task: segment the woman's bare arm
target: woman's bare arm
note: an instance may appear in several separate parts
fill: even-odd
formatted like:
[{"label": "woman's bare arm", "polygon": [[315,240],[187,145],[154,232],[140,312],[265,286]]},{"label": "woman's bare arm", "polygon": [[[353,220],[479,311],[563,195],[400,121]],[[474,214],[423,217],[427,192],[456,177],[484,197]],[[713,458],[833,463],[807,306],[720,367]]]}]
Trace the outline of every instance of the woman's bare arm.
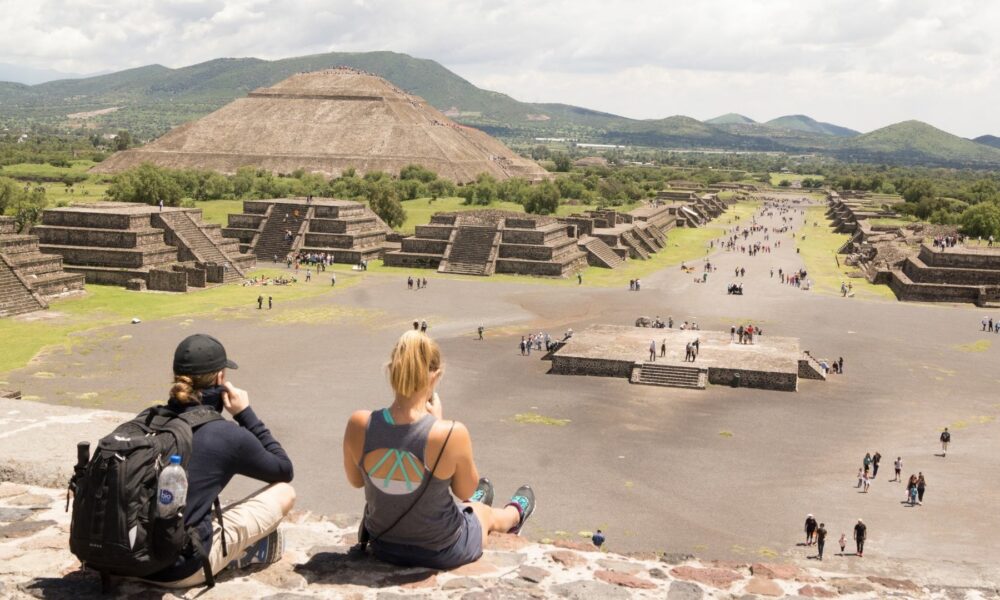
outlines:
[{"label": "woman's bare arm", "polygon": [[350,418],[344,435],[343,450],[345,473],[350,484],[356,488],[364,487],[364,478],[358,466],[360,462],[364,443],[364,436],[370,416],[370,411],[355,411]]}]

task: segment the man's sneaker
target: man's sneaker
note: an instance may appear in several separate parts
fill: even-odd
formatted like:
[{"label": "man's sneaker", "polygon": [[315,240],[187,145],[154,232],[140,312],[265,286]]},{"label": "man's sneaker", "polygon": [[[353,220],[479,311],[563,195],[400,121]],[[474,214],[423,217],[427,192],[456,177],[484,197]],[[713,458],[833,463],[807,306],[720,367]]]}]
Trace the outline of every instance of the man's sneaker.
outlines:
[{"label": "man's sneaker", "polygon": [[507,533],[519,535],[525,523],[534,511],[536,504],[534,493],[530,486],[524,485],[519,488],[512,497],[507,506],[514,506],[518,510],[520,517],[518,524]]},{"label": "man's sneaker", "polygon": [[241,569],[254,564],[269,564],[277,562],[282,558],[284,551],[284,535],[280,529],[277,529],[265,537],[248,547],[242,557],[231,563],[234,568]]},{"label": "man's sneaker", "polygon": [[469,502],[478,502],[488,506],[492,506],[494,499],[494,487],[490,480],[484,477],[485,478],[480,478],[479,483],[473,495],[469,498]]}]

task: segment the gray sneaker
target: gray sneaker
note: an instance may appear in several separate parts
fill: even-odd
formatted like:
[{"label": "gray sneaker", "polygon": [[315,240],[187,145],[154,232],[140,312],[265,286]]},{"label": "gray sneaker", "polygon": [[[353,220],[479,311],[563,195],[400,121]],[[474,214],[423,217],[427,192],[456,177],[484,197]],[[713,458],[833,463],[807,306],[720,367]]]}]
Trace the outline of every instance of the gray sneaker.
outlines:
[{"label": "gray sneaker", "polygon": [[508,532],[519,536],[525,523],[533,512],[536,506],[536,500],[532,488],[528,485],[523,485],[515,492],[507,506],[516,506],[520,515],[520,519],[517,525]]},{"label": "gray sneaker", "polygon": [[494,499],[494,487],[488,478],[480,478],[479,483],[473,495],[469,498],[469,502],[478,502],[488,506],[492,506]]}]

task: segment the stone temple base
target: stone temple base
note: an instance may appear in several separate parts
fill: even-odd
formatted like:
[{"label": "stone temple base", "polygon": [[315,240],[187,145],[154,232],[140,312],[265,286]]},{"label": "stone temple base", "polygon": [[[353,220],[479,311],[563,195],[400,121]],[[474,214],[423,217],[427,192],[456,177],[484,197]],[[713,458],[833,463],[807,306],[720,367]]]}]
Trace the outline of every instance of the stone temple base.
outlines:
[{"label": "stone temple base", "polygon": [[[559,349],[552,354],[552,374],[604,376],[628,378],[632,382],[695,388],[704,388],[704,383],[796,392],[803,357],[796,337],[755,336],[754,345],[731,342],[729,332],[697,330],[661,329],[608,325],[596,325],[575,334]],[[700,339],[700,351],[695,362],[684,362],[686,344],[696,339]],[[656,361],[648,361],[651,340],[656,344]],[[691,375],[690,385],[683,385],[683,373]],[[660,358],[660,347],[666,340],[666,355]]]}]

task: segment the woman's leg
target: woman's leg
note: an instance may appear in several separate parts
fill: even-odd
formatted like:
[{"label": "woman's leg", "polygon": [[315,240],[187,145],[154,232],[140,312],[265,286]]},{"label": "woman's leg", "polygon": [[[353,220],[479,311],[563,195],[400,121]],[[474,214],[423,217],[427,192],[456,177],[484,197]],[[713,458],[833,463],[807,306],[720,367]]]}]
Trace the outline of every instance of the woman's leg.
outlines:
[{"label": "woman's leg", "polygon": [[465,506],[470,506],[481,525],[484,547],[488,536],[491,531],[495,531],[505,533],[516,526],[520,520],[520,514],[516,508],[512,506],[508,506],[501,508],[494,508],[478,502],[464,503]]}]

